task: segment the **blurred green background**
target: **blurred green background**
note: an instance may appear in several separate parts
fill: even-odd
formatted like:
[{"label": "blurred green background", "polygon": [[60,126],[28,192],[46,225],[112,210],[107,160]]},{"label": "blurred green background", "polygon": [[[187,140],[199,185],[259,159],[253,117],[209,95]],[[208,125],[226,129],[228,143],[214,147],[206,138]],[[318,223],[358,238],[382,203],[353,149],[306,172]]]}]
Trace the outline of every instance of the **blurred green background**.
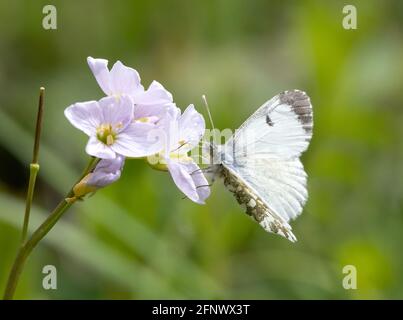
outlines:
[{"label": "blurred green background", "polygon": [[[39,86],[46,86],[46,107],[40,158],[41,168],[31,225],[36,226],[64,195],[88,161],[84,149],[87,137],[69,124],[63,114],[63,109],[74,102],[98,99],[103,95],[86,64],[86,56],[107,58],[111,63],[119,59],[138,70],[146,87],[155,78],[173,93],[176,103],[183,108],[193,102],[202,113],[201,94],[207,94],[216,127],[235,129],[264,101],[283,90],[297,88],[307,91],[313,103],[315,124],[313,140],[303,159],[309,178],[309,200],[303,214],[292,224],[299,242],[293,244],[280,237],[265,233],[257,224],[249,219],[221,183],[216,183],[206,205],[200,206],[182,198],[168,174],[152,170],[142,161],[128,161],[121,179],[69,211],[33,253],[27,264],[16,294],[17,298],[49,299],[244,298],[267,299],[319,299],[402,298],[403,286],[402,266],[403,112],[403,3],[399,1],[270,1],[266,0],[168,1],[0,1],[0,287],[2,291],[20,239],[25,192],[32,147]],[[58,269],[58,290],[42,289],[42,267],[53,264]],[[358,30],[344,30],[342,7],[348,3],[358,7]],[[42,9],[48,3],[57,7],[58,30],[44,30]],[[357,290],[345,290],[342,286],[344,265],[354,265],[357,269]]]}]

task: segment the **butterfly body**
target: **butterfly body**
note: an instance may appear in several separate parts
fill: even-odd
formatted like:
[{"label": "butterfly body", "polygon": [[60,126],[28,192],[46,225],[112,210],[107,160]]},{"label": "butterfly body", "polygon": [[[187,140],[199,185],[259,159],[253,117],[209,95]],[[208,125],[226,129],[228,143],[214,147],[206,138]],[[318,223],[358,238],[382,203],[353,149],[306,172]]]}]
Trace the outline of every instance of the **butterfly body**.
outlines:
[{"label": "butterfly body", "polygon": [[233,193],[238,203],[245,207],[246,213],[262,226],[266,231],[281,235],[294,243],[297,239],[292,232],[289,221],[295,218],[301,213],[308,196],[306,188],[307,176],[299,159],[302,152],[306,150],[312,135],[312,109],[309,97],[304,92],[297,90],[290,90],[279,94],[262,105],[235,133],[224,145],[210,144],[210,156],[214,164],[211,168],[214,177],[222,178],[227,189]]}]

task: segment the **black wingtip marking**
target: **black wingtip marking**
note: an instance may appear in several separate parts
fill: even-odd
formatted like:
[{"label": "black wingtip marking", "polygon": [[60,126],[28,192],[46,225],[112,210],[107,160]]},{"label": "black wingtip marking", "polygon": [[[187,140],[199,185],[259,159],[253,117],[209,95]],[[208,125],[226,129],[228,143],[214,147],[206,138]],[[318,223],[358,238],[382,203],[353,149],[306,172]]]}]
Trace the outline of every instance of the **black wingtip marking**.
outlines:
[{"label": "black wingtip marking", "polygon": [[312,131],[312,108],[309,96],[305,92],[298,90],[292,90],[283,92],[279,96],[280,102],[286,104],[290,105],[292,109],[298,117],[299,121],[303,124],[304,129],[309,133],[313,132]]}]

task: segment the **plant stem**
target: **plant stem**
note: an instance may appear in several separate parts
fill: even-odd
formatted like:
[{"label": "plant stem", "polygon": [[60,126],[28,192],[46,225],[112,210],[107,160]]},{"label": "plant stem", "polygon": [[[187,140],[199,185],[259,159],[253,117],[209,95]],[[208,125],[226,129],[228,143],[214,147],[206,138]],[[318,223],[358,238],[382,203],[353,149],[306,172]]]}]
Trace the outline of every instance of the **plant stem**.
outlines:
[{"label": "plant stem", "polygon": [[[52,228],[62,216],[73,204],[77,200],[74,196],[73,187],[67,195],[57,206],[53,211],[25,243],[23,243],[18,252],[16,257],[8,279],[4,295],[4,300],[9,300],[13,299],[14,293],[20,276],[26,261],[31,252],[36,246]],[[92,157],[88,165],[79,179],[78,182],[93,169],[99,160],[99,159]]]},{"label": "plant stem", "polygon": [[30,212],[33,196],[35,185],[37,174],[39,170],[39,164],[34,163],[30,163],[30,173],[26,202],[24,220],[22,232],[21,242],[21,246],[25,241],[27,236],[30,213]]},{"label": "plant stem", "polygon": [[4,300],[10,300],[12,299],[20,276],[26,260],[29,255],[42,238],[49,232],[54,225],[60,218],[63,214],[75,201],[71,201],[67,202],[64,198],[58,205],[52,213],[36,231],[32,235],[28,241],[21,247],[14,262],[13,266],[8,279],[7,285],[4,296]]},{"label": "plant stem", "polygon": [[44,96],[45,88],[41,87],[40,89],[38,107],[37,117],[36,124],[34,145],[33,150],[33,156],[32,161],[30,165],[30,173],[27,193],[25,210],[21,241],[22,246],[26,240],[28,229],[30,213],[33,197],[34,190],[35,188],[36,178],[40,168],[38,161],[40,140],[42,125],[43,114],[44,100]]},{"label": "plant stem", "polygon": [[33,152],[33,158],[32,163],[38,163],[39,147],[40,143],[40,139],[42,127],[43,112],[44,104],[44,96],[45,88],[41,86],[40,90],[38,106],[37,118],[36,125],[35,136]]}]

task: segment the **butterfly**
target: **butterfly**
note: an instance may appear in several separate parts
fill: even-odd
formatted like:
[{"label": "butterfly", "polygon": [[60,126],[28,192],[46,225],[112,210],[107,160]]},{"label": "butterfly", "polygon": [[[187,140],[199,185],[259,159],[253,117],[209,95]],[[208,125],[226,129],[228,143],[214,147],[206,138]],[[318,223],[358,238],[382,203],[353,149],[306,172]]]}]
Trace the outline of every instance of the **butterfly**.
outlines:
[{"label": "butterfly", "polygon": [[308,96],[305,92],[298,90],[291,90],[280,93],[266,102],[241,125],[225,144],[221,145],[213,143],[209,143],[209,151],[212,164],[210,171],[213,181],[218,177],[222,179],[227,189],[232,192],[239,204],[244,206],[246,213],[262,226],[265,230],[282,236],[293,242],[297,240],[288,221],[296,218],[302,211],[308,197],[306,186],[307,180],[307,175],[299,158],[307,148],[312,137],[313,121],[312,105]]}]

